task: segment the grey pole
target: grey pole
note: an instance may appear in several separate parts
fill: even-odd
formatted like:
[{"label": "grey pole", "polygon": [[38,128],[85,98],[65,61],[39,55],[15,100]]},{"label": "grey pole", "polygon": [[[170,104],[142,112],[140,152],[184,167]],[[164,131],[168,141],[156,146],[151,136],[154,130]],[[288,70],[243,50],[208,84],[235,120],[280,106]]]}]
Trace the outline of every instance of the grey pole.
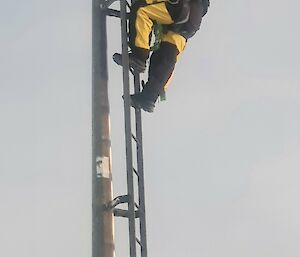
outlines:
[{"label": "grey pole", "polygon": [[111,163],[111,152],[109,111],[108,90],[107,51],[106,14],[101,10],[100,5],[105,0],[92,0],[92,257],[114,257],[113,217],[112,210],[104,209],[104,205],[112,200],[112,186]]}]

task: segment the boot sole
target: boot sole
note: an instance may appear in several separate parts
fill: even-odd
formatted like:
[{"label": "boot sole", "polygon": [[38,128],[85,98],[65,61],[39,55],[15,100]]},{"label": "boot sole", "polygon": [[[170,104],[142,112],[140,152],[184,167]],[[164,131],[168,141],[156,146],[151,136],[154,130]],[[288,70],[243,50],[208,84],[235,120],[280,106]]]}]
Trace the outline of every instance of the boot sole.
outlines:
[{"label": "boot sole", "polygon": [[[135,70],[136,72],[141,73],[145,72],[146,67],[144,68],[142,68],[135,63],[132,59],[129,59],[129,66]],[[112,58],[113,58],[113,60],[117,65],[122,66],[122,55],[118,53],[115,53]]]}]

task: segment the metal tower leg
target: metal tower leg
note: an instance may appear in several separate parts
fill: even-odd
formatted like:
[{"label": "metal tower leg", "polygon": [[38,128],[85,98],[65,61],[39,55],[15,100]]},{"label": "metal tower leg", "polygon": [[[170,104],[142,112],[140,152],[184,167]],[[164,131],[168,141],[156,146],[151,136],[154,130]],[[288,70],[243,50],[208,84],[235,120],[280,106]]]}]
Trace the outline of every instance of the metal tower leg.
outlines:
[{"label": "metal tower leg", "polygon": [[131,257],[136,257],[136,240],[135,217],[135,212],[134,189],[133,173],[132,148],[131,127],[130,94],[129,74],[128,57],[127,29],[126,8],[126,1],[122,0],[120,2],[121,27],[122,41],[122,56],[123,78],[124,106],[125,126],[126,155],[127,184],[127,193],[129,197],[128,208],[129,230],[130,256]]},{"label": "metal tower leg", "polygon": [[[141,257],[147,257],[147,245],[146,228],[145,205],[145,199],[144,178],[144,174],[143,151],[142,128],[142,123],[141,110],[139,109],[135,109],[136,127],[136,139],[137,159],[138,181],[138,188],[139,202],[140,224],[141,249]],[[141,92],[140,91],[140,79],[139,75],[135,74],[134,77],[134,88],[135,93]]]}]

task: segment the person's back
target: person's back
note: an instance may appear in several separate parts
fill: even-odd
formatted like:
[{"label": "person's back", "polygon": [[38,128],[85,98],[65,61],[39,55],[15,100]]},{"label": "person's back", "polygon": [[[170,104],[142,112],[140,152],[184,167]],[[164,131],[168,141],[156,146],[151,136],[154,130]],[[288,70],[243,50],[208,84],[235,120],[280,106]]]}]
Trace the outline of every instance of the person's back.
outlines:
[{"label": "person's back", "polygon": [[169,29],[174,31],[180,34],[186,38],[187,40],[193,36],[200,28],[200,23],[201,25],[202,18],[207,12],[210,4],[209,0],[184,0],[182,1],[187,1],[189,7],[189,11],[187,20],[184,22],[178,22],[173,24],[169,26]]}]

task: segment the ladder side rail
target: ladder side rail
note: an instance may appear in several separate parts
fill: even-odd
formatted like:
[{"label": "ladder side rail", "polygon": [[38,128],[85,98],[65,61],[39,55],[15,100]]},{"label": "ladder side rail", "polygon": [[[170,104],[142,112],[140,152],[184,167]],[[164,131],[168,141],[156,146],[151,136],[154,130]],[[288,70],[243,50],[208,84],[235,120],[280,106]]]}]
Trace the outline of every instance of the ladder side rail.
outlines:
[{"label": "ladder side rail", "polygon": [[[143,152],[143,148],[142,125],[142,120],[141,109],[135,109],[136,134],[137,142],[136,146],[137,148],[137,168],[139,176],[138,177],[138,193],[139,197],[140,225],[140,230],[141,252],[141,257],[147,257],[147,245],[146,226],[145,203],[145,199],[144,176],[144,171]],[[140,91],[140,78],[139,74],[134,74],[134,85],[135,93],[141,92]]]},{"label": "ladder side rail", "polygon": [[135,219],[134,190],[133,173],[132,150],[131,127],[130,92],[129,75],[128,52],[127,23],[126,10],[127,2],[124,0],[120,0],[120,9],[121,25],[122,47],[122,56],[123,78],[124,107],[125,125],[125,130],[126,152],[126,159],[127,181],[127,188],[130,199],[128,203],[128,213],[129,235],[130,253],[130,257],[136,257],[136,242]]}]

